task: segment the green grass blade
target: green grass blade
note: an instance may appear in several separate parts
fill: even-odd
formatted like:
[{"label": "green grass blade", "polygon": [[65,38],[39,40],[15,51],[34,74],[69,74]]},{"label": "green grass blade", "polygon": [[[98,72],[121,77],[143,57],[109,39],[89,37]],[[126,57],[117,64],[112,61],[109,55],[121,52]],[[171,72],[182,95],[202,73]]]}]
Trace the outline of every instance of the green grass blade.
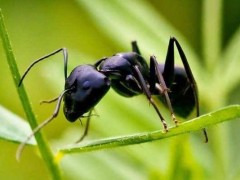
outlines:
[{"label": "green grass blade", "polygon": [[212,78],[206,79],[205,84],[208,84],[208,86],[200,86],[200,92],[203,94],[211,94],[211,90],[214,89],[218,89],[217,91],[213,91],[214,97],[213,95],[209,96],[203,96],[203,97],[207,103],[207,104],[210,108],[222,106],[227,103],[229,96],[228,98],[228,93],[235,87],[239,84],[240,78],[240,73],[239,69],[240,65],[240,28],[239,28],[237,32],[234,34],[222,55],[221,59],[222,60],[218,62],[214,71],[213,70],[210,77]]},{"label": "green grass blade", "polygon": [[[25,90],[23,86],[19,87],[18,86],[19,81],[20,79],[20,75],[17,66],[13,51],[8,35],[4,22],[4,18],[0,9],[0,33],[2,40],[3,45],[7,58],[7,59],[15,85],[21,101],[23,107],[26,114],[28,120],[32,129],[36,127],[37,126],[37,122],[33,112]],[[60,179],[60,172],[54,160],[53,155],[47,142],[45,141],[40,132],[36,133],[35,137],[37,142],[39,146],[39,149],[43,158],[45,161],[51,175],[52,175],[53,179]]]},{"label": "green grass blade", "polygon": [[239,52],[240,46],[240,26],[237,31],[233,36],[227,47],[223,54],[222,59],[223,62],[220,67],[216,73],[216,80],[219,79],[219,74],[223,74],[225,75],[221,78],[221,85],[224,84],[228,84],[228,87],[226,88],[222,88],[225,89],[227,91],[232,89],[235,85],[239,83],[240,79],[240,73],[239,69],[240,65],[240,50]]},{"label": "green grass blade", "polygon": [[[31,130],[28,124],[21,118],[15,114],[11,112],[5,108],[1,106],[0,107],[0,125],[1,123],[0,130],[0,138],[3,139],[14,142],[16,142],[20,143],[24,141],[31,132]],[[28,142],[27,143],[32,145],[36,145],[36,142],[34,138],[33,138]]]},{"label": "green grass blade", "polygon": [[64,154],[68,154],[86,152],[103,149],[130,145],[148,142],[158,140],[175,136],[195,131],[198,131],[206,127],[219,123],[240,118],[240,105],[232,105],[216,111],[203,115],[202,116],[180,124],[178,127],[173,127],[169,128],[169,132],[166,133],[162,131],[158,131],[148,132],[131,135],[124,136],[105,139],[90,142],[69,146],[65,148],[59,150],[59,155]]},{"label": "green grass blade", "polygon": [[203,2],[203,13],[202,22],[203,42],[203,46],[202,44],[203,50],[203,54],[204,60],[209,71],[211,72],[211,71],[216,65],[221,53],[221,43],[222,31],[221,33],[222,27],[222,23],[221,25],[222,19],[222,0],[206,0],[204,1]]}]

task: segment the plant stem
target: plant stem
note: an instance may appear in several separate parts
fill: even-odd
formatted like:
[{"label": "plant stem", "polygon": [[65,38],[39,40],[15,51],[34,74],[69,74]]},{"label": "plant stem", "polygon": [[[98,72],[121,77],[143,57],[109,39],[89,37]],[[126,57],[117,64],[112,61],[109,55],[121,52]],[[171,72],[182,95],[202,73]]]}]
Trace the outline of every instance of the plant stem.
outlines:
[{"label": "plant stem", "polygon": [[[0,31],[3,45],[7,58],[7,59],[15,85],[21,101],[23,107],[31,127],[33,129],[37,126],[37,122],[33,112],[27,95],[23,85],[20,87],[18,87],[19,79],[20,81],[20,76],[16,62],[11,45],[5,25],[3,15],[1,9],[0,10]],[[39,131],[35,136],[41,154],[45,162],[52,177],[52,179],[61,179],[60,171],[56,163],[55,163],[53,155],[48,144]]]}]

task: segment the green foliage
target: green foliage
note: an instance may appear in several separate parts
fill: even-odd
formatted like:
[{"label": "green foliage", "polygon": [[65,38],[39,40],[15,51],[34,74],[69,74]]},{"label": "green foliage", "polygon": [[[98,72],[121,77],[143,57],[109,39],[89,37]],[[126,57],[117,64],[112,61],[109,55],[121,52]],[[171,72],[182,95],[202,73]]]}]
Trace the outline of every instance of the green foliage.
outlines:
[{"label": "green foliage", "polygon": [[[37,163],[33,166],[28,166],[40,159],[31,151],[23,154],[22,161],[16,165],[15,159],[10,166],[10,161],[2,160],[5,164],[0,165],[0,169],[9,168],[5,171],[10,171],[13,166],[23,167],[15,175],[1,174],[5,179],[21,177],[26,180],[26,174],[35,173],[34,179],[43,179],[43,173],[40,169],[46,166],[57,180],[59,164],[65,179],[119,179],[236,179],[240,177],[240,160],[239,151],[240,147],[238,131],[240,125],[239,121],[233,121],[212,127],[212,125],[220,122],[239,119],[240,115],[239,105],[227,106],[233,102],[239,104],[240,52],[240,31],[239,27],[227,42],[223,42],[222,19],[224,8],[222,0],[203,0],[201,24],[203,36],[197,35],[198,42],[202,42],[201,47],[195,51],[196,43],[188,44],[189,40],[159,12],[163,4],[153,1],[135,0],[126,2],[121,0],[103,1],[76,0],[67,2],[44,1],[40,3],[26,3],[24,7],[10,2],[0,3],[4,14],[17,61],[22,72],[33,60],[62,46],[66,46],[69,51],[69,71],[78,64],[91,63],[98,59],[120,51],[128,51],[130,47],[130,41],[136,39],[146,59],[152,54],[156,55],[159,62],[164,62],[169,37],[174,36],[179,40],[186,54],[199,88],[200,100],[202,116],[182,123],[177,127],[172,126],[167,134],[158,130],[162,128],[157,116],[144,97],[137,97],[129,99],[121,97],[111,90],[97,106],[95,111],[100,117],[93,117],[87,139],[82,144],[65,146],[75,141],[82,132],[77,126],[69,123],[64,124],[65,118],[61,115],[43,130],[48,134],[49,142],[36,140],[45,164]],[[52,113],[54,106],[48,107],[42,106],[39,109],[37,101],[42,100],[44,95],[48,97],[54,96],[62,90],[63,86],[62,57],[58,55],[34,69],[25,80],[33,107],[39,120],[43,120]],[[13,153],[7,156],[13,157],[17,147],[16,142],[21,142],[29,133],[29,127],[13,114],[23,114],[18,108],[17,96],[13,89],[8,68],[2,68],[0,80],[6,85],[0,88],[1,106],[12,107],[8,109],[0,108],[1,127],[0,132],[1,142],[4,146],[0,153],[4,154],[13,148]],[[206,145],[202,135],[194,131],[200,131],[203,127],[207,127],[210,141]],[[23,88],[17,88],[22,103],[30,107],[26,112],[31,111],[30,102],[25,95],[21,98]],[[19,80],[18,71],[15,66],[11,72],[16,86]],[[169,112],[160,105],[161,111],[171,127]],[[191,17],[181,21],[188,32],[194,31],[195,27],[188,27],[187,24]],[[176,21],[186,14],[175,14],[170,5],[169,10]],[[27,117],[31,126],[35,128],[36,122],[33,114]],[[55,160],[48,148],[48,142],[57,153]],[[11,46],[4,47],[12,53]],[[2,66],[7,59],[3,56],[4,61],[0,61]],[[133,146],[119,147],[132,144],[141,144]],[[14,143],[14,147],[9,146],[9,141]],[[103,149],[105,151],[92,151]],[[153,143],[141,143],[151,141]],[[35,143],[31,140],[30,145]],[[9,96],[7,92],[12,92]],[[113,149],[106,148],[117,147]]]},{"label": "green foliage", "polygon": [[[5,108],[1,106],[0,107],[0,117],[1,121],[0,132],[0,138],[6,139],[10,141],[17,142],[23,142],[26,138],[31,132],[31,130],[29,126],[25,121],[15,114],[9,111]],[[33,137],[31,140],[29,140],[28,144],[37,145]]]}]

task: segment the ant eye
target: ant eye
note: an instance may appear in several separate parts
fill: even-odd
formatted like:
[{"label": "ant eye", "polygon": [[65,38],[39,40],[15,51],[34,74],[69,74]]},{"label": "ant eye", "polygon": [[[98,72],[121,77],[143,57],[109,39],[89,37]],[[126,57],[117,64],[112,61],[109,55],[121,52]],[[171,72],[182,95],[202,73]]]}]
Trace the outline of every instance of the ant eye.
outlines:
[{"label": "ant eye", "polygon": [[83,84],[82,88],[85,90],[89,89],[90,87],[90,82],[89,81],[85,81]]}]

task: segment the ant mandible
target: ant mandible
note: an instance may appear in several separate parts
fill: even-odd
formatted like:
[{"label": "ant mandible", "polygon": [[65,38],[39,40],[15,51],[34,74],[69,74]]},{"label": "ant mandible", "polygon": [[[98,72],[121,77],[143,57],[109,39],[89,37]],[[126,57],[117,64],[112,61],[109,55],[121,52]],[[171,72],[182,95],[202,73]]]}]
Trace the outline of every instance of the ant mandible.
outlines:
[{"label": "ant mandible", "polygon": [[[168,131],[167,125],[157,106],[152,98],[152,95],[160,95],[159,98],[169,109],[172,119],[177,126],[178,122],[174,114],[175,113],[183,117],[187,117],[196,106],[196,116],[199,116],[199,103],[196,83],[186,57],[179,43],[175,37],[170,37],[165,63],[166,64],[158,64],[155,56],[150,56],[150,68],[147,64],[146,60],[142,57],[136,41],[131,42],[133,52],[119,53],[109,57],[100,59],[93,65],[80,65],[73,69],[69,76],[67,77],[68,54],[66,48],[61,48],[33,62],[27,69],[23,75],[19,83],[19,87],[21,85],[25,77],[32,67],[41,61],[60,52],[63,52],[64,62],[65,87],[63,92],[55,99],[48,101],[43,101],[43,103],[49,103],[57,101],[57,104],[54,112],[51,117],[50,117],[34,129],[32,133],[20,146],[18,150],[18,154],[20,155],[25,145],[35,133],[55,118],[57,117],[62,100],[64,101],[63,111],[65,116],[68,121],[73,122],[82,117],[85,113],[89,112],[85,129],[83,134],[77,142],[82,141],[88,132],[91,114],[93,109],[108,91],[111,87],[119,94],[125,97],[132,97],[140,94],[144,94],[154,108],[160,119],[166,132]],[[183,64],[183,68],[179,67],[175,67],[174,56],[174,43],[176,46]],[[203,129],[206,143],[208,140],[206,130]]]}]

